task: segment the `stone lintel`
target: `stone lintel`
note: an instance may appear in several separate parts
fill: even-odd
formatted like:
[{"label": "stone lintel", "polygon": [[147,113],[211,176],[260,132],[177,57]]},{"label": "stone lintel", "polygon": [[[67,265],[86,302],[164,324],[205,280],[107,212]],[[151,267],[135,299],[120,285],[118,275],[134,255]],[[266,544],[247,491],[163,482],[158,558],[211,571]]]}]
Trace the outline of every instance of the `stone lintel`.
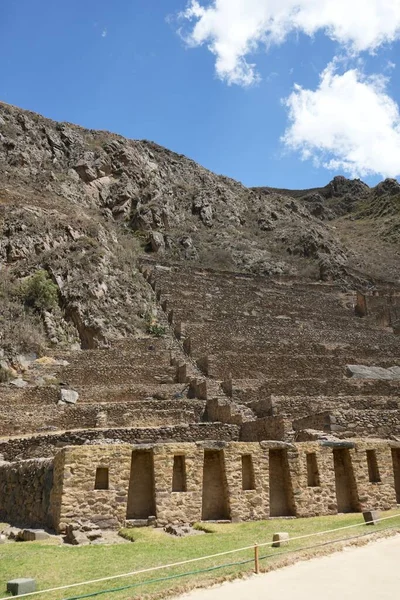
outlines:
[{"label": "stone lintel", "polygon": [[327,440],[327,441],[323,440],[325,441],[321,441],[317,442],[323,447],[325,447],[348,449],[353,449],[357,446],[355,442],[345,441],[331,441]]}]

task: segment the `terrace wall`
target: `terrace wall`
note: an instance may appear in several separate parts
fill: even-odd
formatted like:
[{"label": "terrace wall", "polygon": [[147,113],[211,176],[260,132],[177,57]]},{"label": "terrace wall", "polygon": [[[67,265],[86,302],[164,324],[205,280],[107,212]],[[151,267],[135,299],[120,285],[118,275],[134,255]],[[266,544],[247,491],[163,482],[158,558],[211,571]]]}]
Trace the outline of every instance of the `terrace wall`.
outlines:
[{"label": "terrace wall", "polygon": [[0,520],[24,526],[53,526],[53,517],[50,509],[51,497],[51,492],[53,485],[53,461],[48,459],[35,459],[25,461],[9,463],[0,461]]},{"label": "terrace wall", "polygon": [[[347,510],[342,498],[343,481],[352,482],[352,497],[354,501],[348,510],[363,510],[371,507],[382,510],[396,506],[396,488],[391,445],[386,441],[369,440],[353,442],[309,442],[294,444],[275,442],[209,442],[158,444],[154,445],[86,446],[64,448],[55,458],[55,486],[52,497],[58,501],[58,513],[54,506],[52,512],[58,514],[58,529],[63,530],[67,524],[77,520],[94,522],[104,527],[118,527],[125,524],[133,496],[138,493],[150,504],[147,508],[141,505],[141,515],[155,518],[158,526],[173,522],[190,523],[202,520],[229,519],[233,521],[243,521],[290,515],[301,517],[334,514],[340,509]],[[148,473],[152,480],[146,481],[146,490],[138,488],[133,470],[138,463],[137,455],[145,452],[151,464]],[[108,469],[109,489],[95,489],[97,468]],[[185,483],[177,491],[175,470],[178,463],[183,470]],[[370,452],[375,456],[379,477],[371,480]],[[345,454],[341,473],[337,458]],[[208,472],[210,468],[214,476],[212,484]],[[314,468],[310,478],[310,463]],[[276,485],[284,480],[284,487]]]}]

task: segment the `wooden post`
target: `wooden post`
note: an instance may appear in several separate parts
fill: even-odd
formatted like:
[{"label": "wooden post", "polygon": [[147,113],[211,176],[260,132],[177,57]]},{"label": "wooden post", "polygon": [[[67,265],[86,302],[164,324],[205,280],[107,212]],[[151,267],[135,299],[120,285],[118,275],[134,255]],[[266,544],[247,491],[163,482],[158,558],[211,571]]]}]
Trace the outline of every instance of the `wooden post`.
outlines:
[{"label": "wooden post", "polygon": [[254,546],[254,552],[255,570],[255,574],[259,574],[260,573],[259,560],[259,548],[257,544],[257,542]]}]

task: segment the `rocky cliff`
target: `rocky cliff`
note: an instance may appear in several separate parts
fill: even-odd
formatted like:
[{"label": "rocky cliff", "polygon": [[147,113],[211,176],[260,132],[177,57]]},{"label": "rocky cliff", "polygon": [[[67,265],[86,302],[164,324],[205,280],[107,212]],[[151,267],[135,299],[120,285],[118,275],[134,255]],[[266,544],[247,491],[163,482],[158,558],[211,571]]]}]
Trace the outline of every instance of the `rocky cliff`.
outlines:
[{"label": "rocky cliff", "polygon": [[187,158],[147,141],[133,141],[108,132],[88,130],[68,123],[59,123],[6,104],[0,104],[0,349],[6,353],[39,349],[49,344],[69,347],[76,343],[85,348],[106,344],[111,340],[134,334],[143,329],[144,317],[152,312],[151,295],[137,268],[141,257],[150,253],[167,261],[184,261],[217,269],[256,273],[265,276],[291,275],[307,279],[336,279],[346,286],[371,286],[377,279],[397,283],[400,276],[399,260],[400,185],[389,179],[373,189],[360,182],[337,177],[325,188],[297,192],[267,188],[249,189],[234,180],[214,174]]}]

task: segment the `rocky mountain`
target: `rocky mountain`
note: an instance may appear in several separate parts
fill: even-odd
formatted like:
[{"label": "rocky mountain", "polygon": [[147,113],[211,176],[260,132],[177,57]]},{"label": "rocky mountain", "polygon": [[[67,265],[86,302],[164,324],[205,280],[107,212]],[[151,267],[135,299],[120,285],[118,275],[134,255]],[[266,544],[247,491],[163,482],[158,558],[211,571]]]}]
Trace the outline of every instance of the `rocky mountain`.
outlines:
[{"label": "rocky mountain", "polygon": [[387,180],[372,189],[360,181],[337,177],[324,188],[300,191],[266,188],[249,189],[229,178],[216,175],[187,158],[147,141],[132,141],[110,132],[89,130],[67,123],[57,123],[41,116],[6,104],[0,105],[0,349],[5,353],[39,349],[47,345],[93,347],[141,331],[153,309],[151,295],[138,269],[138,263],[143,256],[155,255],[160,261],[185,262],[221,270],[248,272],[271,277],[294,276],[310,280],[337,280],[345,287],[369,287],[378,281],[398,283],[400,279],[399,247],[400,231],[400,186],[396,180]]}]

